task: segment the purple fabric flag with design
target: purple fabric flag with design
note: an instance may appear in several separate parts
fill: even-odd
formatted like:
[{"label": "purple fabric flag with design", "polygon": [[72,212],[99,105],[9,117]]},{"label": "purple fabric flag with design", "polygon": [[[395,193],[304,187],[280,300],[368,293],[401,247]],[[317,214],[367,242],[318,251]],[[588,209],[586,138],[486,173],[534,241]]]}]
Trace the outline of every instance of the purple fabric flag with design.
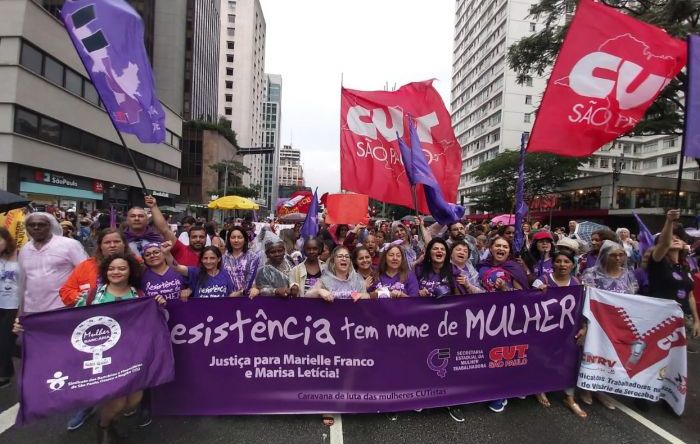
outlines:
[{"label": "purple fabric flag with design", "polygon": [[427,204],[431,214],[439,224],[444,225],[460,220],[464,214],[465,210],[461,206],[449,203],[445,199],[442,190],[435,177],[428,163],[419,140],[415,123],[411,116],[409,116],[409,130],[411,146],[410,149],[400,137],[398,139],[402,160],[406,169],[408,179],[411,185],[422,184],[426,199]]},{"label": "purple fabric flag with design", "polygon": [[317,192],[317,188],[313,195],[313,199],[310,205],[305,219],[300,231],[301,236],[305,239],[309,239],[316,236],[318,233],[318,214],[319,206]]},{"label": "purple fabric flag with design", "polygon": [[654,237],[639,216],[636,211],[633,210],[633,215],[637,222],[639,227],[638,240],[641,254],[643,254],[645,251],[654,246]]},{"label": "purple fabric flag with design", "polygon": [[700,159],[700,36],[694,35],[688,36],[688,81],[685,109],[685,132],[683,140],[685,156]]},{"label": "purple fabric flag with design", "polygon": [[516,184],[515,218],[515,226],[514,249],[516,254],[520,253],[524,243],[524,234],[522,230],[522,226],[525,216],[529,210],[524,199],[525,173],[525,161],[526,139],[526,133],[522,133],[521,138],[521,143],[519,159],[518,176]]},{"label": "purple fabric flag with design", "polygon": [[[20,382],[20,409],[17,419],[19,425],[60,412],[70,412],[80,408],[96,406],[106,401],[171,381],[174,377],[174,360],[170,338],[164,314],[152,298],[141,298],[115,303],[110,303],[78,308],[70,308],[28,315],[21,318],[23,328],[22,366]],[[47,359],[47,350],[52,351]]]},{"label": "purple fabric flag with design", "polygon": [[134,134],[142,143],[162,143],[165,139],[165,113],[156,95],[154,78],[144,44],[144,27],[139,15],[125,0],[76,0],[65,2],[61,10],[61,17],[75,47],[111,119],[119,131]]}]

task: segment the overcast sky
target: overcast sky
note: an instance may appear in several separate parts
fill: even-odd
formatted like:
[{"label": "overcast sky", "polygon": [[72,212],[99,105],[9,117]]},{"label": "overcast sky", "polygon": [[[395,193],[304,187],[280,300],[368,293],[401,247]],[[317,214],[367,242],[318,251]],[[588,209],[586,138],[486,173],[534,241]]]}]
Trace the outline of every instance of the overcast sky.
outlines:
[{"label": "overcast sky", "polygon": [[434,85],[441,94],[449,111],[449,103],[455,2],[450,0],[260,0],[266,21],[266,72],[283,75],[281,144],[291,144],[300,151],[307,186],[319,188],[319,192],[339,192],[340,175],[339,137],[341,72],[345,88],[364,90],[381,90],[387,82],[390,88],[414,81],[436,78]]}]

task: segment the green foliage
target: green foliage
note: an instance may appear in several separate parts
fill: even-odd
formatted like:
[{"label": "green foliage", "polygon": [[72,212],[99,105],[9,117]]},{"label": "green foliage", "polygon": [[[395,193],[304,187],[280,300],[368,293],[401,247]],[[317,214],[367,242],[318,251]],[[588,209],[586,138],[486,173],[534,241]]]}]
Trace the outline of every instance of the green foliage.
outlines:
[{"label": "green foliage", "polygon": [[258,198],[259,196],[260,190],[258,186],[255,186],[250,188],[243,186],[228,186],[227,194],[224,194],[223,188],[216,190],[207,191],[207,195],[217,195],[221,197],[225,195],[234,195],[243,197],[248,198]]},{"label": "green foliage", "polygon": [[[541,0],[530,8],[530,13],[533,18],[544,21],[544,28],[512,45],[508,51],[508,64],[517,74],[519,83],[524,83],[527,77],[532,75],[543,76],[549,73],[563,42],[571,16],[566,14],[574,11],[575,0]],[[689,34],[699,34],[700,4],[697,0],[602,0],[607,5],[619,9],[633,17],[666,30],[671,35],[684,40]],[[684,107],[682,96],[687,78],[685,72],[681,72],[664,90],[647,112],[644,119],[633,130],[632,135],[673,134],[682,134],[683,124],[682,112]]]},{"label": "green foliage", "polygon": [[[473,194],[468,197],[476,202],[476,208],[480,211],[509,213],[513,212],[520,152],[511,150],[498,154],[495,158],[480,164],[474,175],[476,181],[490,181],[489,188],[486,192]],[[579,174],[578,168],[589,161],[589,158],[577,158],[563,157],[545,153],[526,154],[525,161],[525,200],[529,205],[535,197],[549,195]]]},{"label": "green foliage", "polygon": [[187,125],[195,129],[215,131],[228,140],[236,149],[240,147],[237,143],[236,134],[231,128],[231,122],[224,117],[220,117],[218,122],[212,122],[205,120],[194,120],[187,122]]}]

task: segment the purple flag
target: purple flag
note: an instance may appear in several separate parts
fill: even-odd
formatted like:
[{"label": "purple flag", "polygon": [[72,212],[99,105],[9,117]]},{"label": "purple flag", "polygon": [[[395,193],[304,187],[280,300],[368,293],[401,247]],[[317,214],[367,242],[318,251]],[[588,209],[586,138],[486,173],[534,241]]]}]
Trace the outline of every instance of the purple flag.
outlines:
[{"label": "purple flag", "polygon": [[79,408],[98,405],[108,400],[171,381],[174,377],[174,359],[165,317],[152,298],[141,298],[115,303],[103,304],[80,308],[70,308],[24,316],[21,320],[23,327],[23,363],[20,382],[20,411],[17,418],[19,424],[45,417],[58,412],[74,411]]},{"label": "purple flag", "polygon": [[574,337],[579,328],[583,303],[583,287],[576,286],[498,293],[477,294],[464,297],[386,299],[353,301],[336,299],[333,303],[306,298],[284,301],[274,298],[249,298],[192,299],[185,303],[175,300],[167,306],[176,365],[176,380],[153,390],[153,409],[155,413],[169,415],[204,415],[343,412],[358,413],[396,411],[457,405],[559,390],[574,386],[580,364],[578,350]]},{"label": "purple flag", "polygon": [[687,64],[688,76],[687,82],[688,82],[685,106],[685,131],[683,139],[685,156],[700,159],[700,36],[694,35],[688,36],[688,60]]},{"label": "purple flag", "polygon": [[317,195],[317,188],[313,195],[313,199],[310,205],[305,219],[300,231],[301,236],[305,239],[309,239],[316,236],[318,232],[318,215],[319,205]]},{"label": "purple flag", "polygon": [[409,116],[409,128],[411,147],[409,148],[401,138],[398,138],[399,146],[401,152],[402,160],[406,169],[408,179],[411,185],[422,184],[426,199],[427,204],[431,214],[439,224],[444,225],[460,220],[464,214],[465,211],[463,207],[447,202],[437,181],[428,163],[419,140],[415,123],[411,116]]},{"label": "purple flag", "polygon": [[519,158],[518,176],[516,184],[515,217],[515,226],[514,249],[516,254],[520,253],[524,243],[524,234],[522,230],[523,221],[528,211],[524,198],[525,174],[525,162],[526,140],[526,133],[521,133],[521,142]]},{"label": "purple flag", "polygon": [[639,216],[636,211],[633,210],[633,214],[637,222],[639,227],[638,240],[641,254],[643,254],[645,251],[654,246],[654,237]]},{"label": "purple flag", "polygon": [[162,143],[165,139],[165,113],[156,95],[153,75],[144,45],[144,33],[142,20],[137,12],[123,0],[77,0],[65,2],[61,10],[61,17],[75,47],[111,119],[119,131],[134,134],[142,143]]}]

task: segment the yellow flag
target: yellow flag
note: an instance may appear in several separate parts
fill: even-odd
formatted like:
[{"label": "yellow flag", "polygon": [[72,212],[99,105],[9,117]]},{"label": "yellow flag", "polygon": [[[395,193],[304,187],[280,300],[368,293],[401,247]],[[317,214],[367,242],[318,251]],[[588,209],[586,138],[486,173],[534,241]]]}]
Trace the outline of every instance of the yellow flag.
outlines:
[{"label": "yellow flag", "polygon": [[0,215],[0,225],[8,230],[15,240],[18,248],[22,247],[27,241],[27,235],[25,229],[25,214],[23,209],[16,209]]}]

